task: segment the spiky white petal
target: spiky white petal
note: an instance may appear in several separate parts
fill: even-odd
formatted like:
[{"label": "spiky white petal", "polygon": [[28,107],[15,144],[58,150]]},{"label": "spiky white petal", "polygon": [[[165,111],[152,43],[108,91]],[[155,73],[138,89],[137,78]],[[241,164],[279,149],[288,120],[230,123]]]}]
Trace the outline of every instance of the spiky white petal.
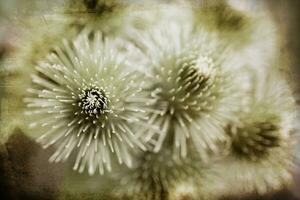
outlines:
[{"label": "spiky white petal", "polygon": [[161,127],[161,131],[145,130],[145,139],[154,145],[154,151],[158,153],[165,140],[173,139],[174,147],[179,150],[184,158],[188,153],[187,142],[192,141],[197,149],[203,156],[207,150],[213,151],[217,151],[216,141],[225,140],[225,134],[223,128],[226,123],[236,120],[236,112],[240,110],[245,102],[245,93],[249,86],[248,78],[240,67],[238,63],[231,63],[231,56],[230,51],[226,48],[226,44],[222,44],[214,33],[209,33],[201,29],[195,30],[192,24],[186,24],[172,23],[164,24],[163,21],[160,25],[142,34],[137,33],[134,35],[137,46],[139,46],[145,57],[148,61],[145,67],[145,73],[149,78],[149,83],[145,89],[150,93],[148,103],[151,107],[148,111],[149,115],[149,123]]},{"label": "spiky white petal", "polygon": [[[36,140],[46,148],[54,144],[57,151],[51,156],[50,161],[55,162],[64,161],[68,159],[72,153],[77,152],[74,169],[83,172],[87,166],[89,174],[94,174],[98,169],[101,175],[106,169],[111,171],[111,152],[115,153],[119,162],[131,166],[131,157],[128,147],[139,147],[144,149],[143,144],[137,140],[134,131],[134,126],[139,125],[145,119],[143,107],[139,101],[142,97],[141,88],[143,83],[133,71],[132,66],[128,66],[124,49],[131,46],[124,41],[117,39],[113,40],[105,38],[100,32],[92,32],[84,31],[73,41],[64,40],[61,47],[56,47],[50,55],[36,67],[37,74],[32,75],[33,87],[28,89],[28,95],[25,99],[29,111],[25,113],[35,119],[29,126],[36,127],[41,131],[44,126],[47,132],[38,132],[41,136]],[[119,51],[122,45],[123,51]]]}]

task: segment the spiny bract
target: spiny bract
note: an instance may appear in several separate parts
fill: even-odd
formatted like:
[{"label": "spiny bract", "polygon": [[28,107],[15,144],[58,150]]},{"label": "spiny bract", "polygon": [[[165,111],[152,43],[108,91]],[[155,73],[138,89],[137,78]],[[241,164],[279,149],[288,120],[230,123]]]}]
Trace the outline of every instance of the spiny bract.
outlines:
[{"label": "spiny bract", "polygon": [[225,140],[225,134],[223,128],[226,123],[236,120],[235,113],[241,109],[246,100],[245,96],[248,86],[248,79],[244,75],[243,70],[238,70],[239,65],[231,62],[231,54],[213,33],[209,33],[201,29],[195,30],[192,25],[184,25],[175,23],[163,24],[143,34],[136,34],[135,41],[140,48],[147,60],[145,68],[145,72],[149,79],[148,83],[145,89],[149,94],[148,106],[150,104],[149,115],[149,123],[161,127],[161,131],[145,130],[145,140],[154,144],[154,151],[158,152],[165,140],[173,139],[174,145],[180,152],[184,158],[188,153],[187,143],[190,139],[198,151],[203,156],[207,150],[216,152],[218,149],[215,142]]},{"label": "spiny bract", "polygon": [[[111,170],[111,152],[116,153],[119,162],[131,166],[131,157],[128,147],[138,146],[144,148],[135,135],[133,126],[140,123],[145,119],[143,107],[140,102],[142,95],[141,87],[143,83],[128,65],[125,59],[127,46],[132,51],[132,47],[124,41],[117,39],[106,39],[101,33],[84,30],[74,41],[64,40],[62,47],[54,49],[47,58],[36,67],[37,73],[32,78],[34,86],[27,91],[31,94],[25,100],[29,109],[25,114],[38,118],[29,125],[33,127],[37,126],[42,136],[37,140],[46,148],[51,145],[55,145],[57,149],[49,160],[56,162],[67,159],[72,152],[78,152],[74,167],[75,170],[84,171],[87,164],[89,174],[94,174],[98,167],[100,173],[104,174],[104,169]],[[42,127],[46,127],[46,132],[42,132]]]}]

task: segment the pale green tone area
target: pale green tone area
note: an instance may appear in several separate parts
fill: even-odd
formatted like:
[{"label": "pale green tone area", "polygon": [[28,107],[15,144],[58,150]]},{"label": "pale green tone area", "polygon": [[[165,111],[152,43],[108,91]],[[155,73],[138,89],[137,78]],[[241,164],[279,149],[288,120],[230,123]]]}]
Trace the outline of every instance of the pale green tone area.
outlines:
[{"label": "pale green tone area", "polygon": [[[36,61],[41,59],[45,56],[52,45],[56,45],[62,37],[70,37],[88,23],[90,26],[103,31],[108,34],[117,35],[121,33],[125,15],[121,12],[113,17],[107,12],[103,17],[102,15],[90,16],[86,14],[67,14],[67,17],[63,16],[59,16],[57,21],[48,21],[46,27],[41,15],[45,14],[56,15],[55,13],[61,13],[65,11],[60,7],[63,3],[57,0],[60,4],[53,7],[54,11],[49,11],[49,1],[38,1],[37,6],[39,11],[35,11],[36,8],[32,9],[32,4],[27,3],[19,4],[22,9],[17,12],[28,17],[23,19],[21,24],[26,21],[25,31],[28,27],[27,24],[28,18],[33,27],[28,31],[29,35],[21,38],[21,43],[17,42],[20,48],[5,64],[7,75],[5,72],[5,83],[1,79],[0,86],[0,95],[5,91],[5,98],[1,98],[1,125],[1,142],[6,141],[10,134],[16,126],[20,126],[29,135],[32,133],[26,127],[27,120],[22,117],[22,110],[24,106],[22,99],[25,93],[25,89],[29,87],[31,81],[29,76]],[[221,7],[222,11],[218,11],[216,16],[214,11],[209,9],[201,11],[195,15],[200,16],[199,23],[204,23],[209,30],[221,30],[221,36],[227,40],[231,40],[238,49],[241,47],[246,46],[249,41],[249,33],[253,33],[252,30],[260,26],[261,24],[254,22],[242,13]],[[112,199],[108,196],[104,198],[115,183],[111,182],[105,177],[97,175],[91,177],[85,174],[77,174],[77,172],[72,172],[67,169],[71,170],[72,166],[67,166],[63,185],[61,189],[61,200],[76,199]],[[137,20],[136,27],[142,29],[149,26]],[[64,22],[58,24],[59,18],[63,19]],[[22,8],[30,7],[30,9],[24,9]],[[50,4],[55,4],[53,0]]]}]

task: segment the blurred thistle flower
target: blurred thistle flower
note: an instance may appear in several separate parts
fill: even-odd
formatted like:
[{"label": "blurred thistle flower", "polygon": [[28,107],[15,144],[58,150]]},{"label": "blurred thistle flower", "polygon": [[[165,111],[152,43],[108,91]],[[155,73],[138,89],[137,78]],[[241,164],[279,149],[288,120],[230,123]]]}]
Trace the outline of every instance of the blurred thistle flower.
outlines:
[{"label": "blurred thistle flower", "polygon": [[93,30],[101,31],[103,35],[115,36],[119,36],[122,31],[124,27],[124,16],[127,11],[130,4],[125,0],[66,0],[67,4],[66,4],[64,12],[66,16],[71,18],[73,27],[79,30],[81,30],[88,26],[93,28]]},{"label": "blurred thistle flower", "polygon": [[158,152],[165,141],[173,140],[174,146],[184,158],[188,152],[189,141],[192,141],[200,155],[204,157],[207,151],[218,152],[218,147],[215,142],[227,140],[226,139],[223,127],[230,121],[236,121],[236,112],[240,111],[247,100],[245,93],[248,88],[248,78],[240,68],[239,63],[231,63],[231,57],[233,56],[223,43],[212,33],[204,31],[203,29],[194,29],[192,25],[186,24],[169,23],[167,24],[161,23],[160,25],[145,33],[141,34],[134,34],[134,40],[144,54],[146,62],[145,73],[149,79],[148,84],[144,89],[149,92],[149,99],[147,104],[150,106],[149,111],[149,123],[162,128],[161,131],[145,130],[144,139],[154,145],[154,152]]},{"label": "blurred thistle flower", "polygon": [[132,169],[127,169],[127,171],[115,175],[118,180],[121,179],[120,185],[116,186],[115,193],[116,197],[121,199],[144,200],[156,200],[173,199],[180,196],[182,191],[178,193],[179,185],[183,185],[187,186],[184,195],[195,196],[199,191],[195,189],[202,186],[197,184],[197,181],[201,180],[204,185],[206,183],[204,178],[207,174],[206,165],[200,161],[199,156],[191,156],[183,158],[174,154],[171,149],[164,148],[158,153],[150,152],[142,152],[135,157],[134,163]]},{"label": "blurred thistle flower", "polygon": [[[268,67],[270,59],[274,59],[274,55],[282,56],[282,52],[280,52],[280,41],[278,28],[273,21],[273,17],[264,6],[262,2],[258,2],[238,0],[217,1],[190,0],[194,14],[195,26],[200,26],[210,31],[217,32],[222,40],[226,40],[236,56],[239,60],[247,65]],[[259,10],[258,7],[264,8]]]},{"label": "blurred thistle flower", "polygon": [[[28,109],[26,114],[36,119],[28,125],[32,127],[38,127],[38,133],[43,135],[36,140],[46,148],[52,145],[56,145],[56,150],[49,160],[57,162],[66,160],[72,152],[78,151],[74,169],[83,172],[87,164],[89,174],[94,174],[98,167],[100,174],[104,174],[104,169],[111,170],[111,152],[116,153],[119,162],[131,166],[131,157],[128,147],[137,146],[144,149],[143,145],[136,139],[133,126],[140,125],[145,118],[141,101],[143,97],[141,89],[143,82],[138,75],[133,73],[125,58],[124,49],[129,48],[132,54],[131,45],[120,39],[113,40],[106,38],[99,32],[87,32],[83,31],[77,38],[70,42],[64,40],[62,47],[54,49],[46,59],[36,66],[37,74],[32,75],[33,87],[28,89],[28,95],[25,99]],[[43,127],[47,128],[43,134]]]},{"label": "blurred thistle flower", "polygon": [[129,10],[125,14],[126,18],[124,20],[125,25],[124,29],[130,29],[145,30],[151,27],[155,26],[159,24],[163,21],[167,23],[174,22],[181,23],[185,24],[188,21],[194,21],[194,15],[192,11],[191,6],[185,2],[169,2],[167,3],[163,1],[145,1],[142,3],[136,2],[131,4]]},{"label": "blurred thistle flower", "polygon": [[254,79],[253,83],[254,87],[252,95],[252,100],[248,112],[240,112],[240,122],[229,126],[227,131],[230,137],[230,155],[220,167],[227,171],[223,173],[227,177],[229,182],[240,183],[238,187],[235,187],[233,192],[237,194],[242,191],[250,192],[255,191],[263,193],[273,190],[279,189],[286,184],[290,184],[292,179],[291,174],[293,167],[293,150],[295,138],[294,131],[295,103],[288,85],[280,77],[273,73],[267,72],[263,72],[270,74],[263,76],[258,79]]}]

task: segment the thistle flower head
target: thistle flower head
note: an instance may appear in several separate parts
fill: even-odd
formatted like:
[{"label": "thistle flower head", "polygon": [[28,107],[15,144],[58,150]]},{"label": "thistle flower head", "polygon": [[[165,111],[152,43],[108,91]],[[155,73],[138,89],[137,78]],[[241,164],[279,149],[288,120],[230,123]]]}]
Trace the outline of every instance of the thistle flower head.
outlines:
[{"label": "thistle flower head", "polygon": [[145,138],[154,144],[154,151],[158,152],[166,138],[173,138],[175,147],[180,150],[182,156],[187,156],[187,145],[188,139],[192,141],[198,151],[202,153],[208,149],[214,151],[218,150],[215,144],[216,140],[225,140],[225,135],[223,131],[223,127],[228,121],[235,120],[235,112],[240,109],[245,98],[244,94],[248,86],[248,79],[245,78],[242,71],[237,72],[237,66],[228,66],[231,54],[225,47],[216,37],[202,30],[196,30],[190,25],[181,25],[169,23],[167,27],[162,25],[137,39],[137,43],[145,54],[146,59],[148,58],[146,73],[149,77],[149,84],[146,89],[150,92],[149,103],[150,107],[149,122],[163,128],[158,132],[145,130],[146,134]]},{"label": "thistle flower head", "polygon": [[107,112],[111,111],[108,106],[109,101],[110,101],[103,90],[97,86],[90,84],[90,86],[82,89],[82,91],[80,95],[79,93],[78,106],[80,107],[81,113],[83,113],[90,117],[94,117],[97,118]]},{"label": "thistle flower head", "polygon": [[[121,173],[121,185],[117,186],[116,191],[116,196],[126,199],[126,198],[136,200],[162,200],[176,197],[173,193],[181,183],[185,183],[190,186],[188,188],[191,190],[198,186],[196,186],[196,181],[198,177],[203,174],[204,165],[201,165],[200,161],[197,157],[181,158],[173,154],[171,150],[163,148],[159,153],[149,152],[145,152],[138,156],[137,156],[132,169],[127,170],[126,173]],[[186,191],[189,195],[191,192],[194,196],[196,192],[192,191]]]},{"label": "thistle flower head", "polygon": [[51,145],[55,145],[57,149],[49,160],[56,162],[67,159],[72,152],[77,152],[77,157],[73,168],[82,172],[87,165],[90,174],[94,174],[97,168],[102,175],[105,168],[111,170],[111,151],[116,154],[119,162],[131,166],[131,161],[128,147],[138,146],[143,149],[145,147],[136,139],[133,126],[139,124],[144,118],[142,107],[139,100],[142,96],[141,87],[142,82],[137,75],[132,73],[124,54],[128,44],[124,41],[104,38],[100,32],[87,32],[83,31],[74,41],[64,41],[62,47],[54,49],[47,58],[36,67],[37,74],[32,75],[33,87],[28,90],[28,96],[25,100],[29,109],[25,114],[38,118],[29,125],[33,127],[38,127],[40,132],[44,126],[48,130],[37,139],[45,148]]},{"label": "thistle flower head", "polygon": [[[272,75],[262,77],[261,81],[254,79],[254,87],[252,95],[252,100],[248,112],[240,112],[240,123],[229,125],[228,132],[231,139],[230,152],[231,152],[227,162],[228,167],[225,169],[232,169],[223,174],[228,175],[228,181],[237,182],[241,183],[238,188],[235,188],[235,192],[245,191],[248,192],[256,191],[260,193],[264,193],[270,190],[279,189],[284,185],[289,184],[291,180],[291,172],[293,168],[293,151],[294,129],[295,107],[293,98],[290,90],[285,81],[275,74],[268,72]],[[222,167],[227,166],[223,163]]]},{"label": "thistle flower head", "polygon": [[265,107],[267,105],[258,105],[250,109],[255,110],[255,113],[251,112],[242,117],[240,125],[231,125],[229,128],[229,133],[232,137],[232,152],[237,156],[242,159],[261,159],[269,153],[272,149],[281,145],[282,140],[284,141],[283,137],[280,132],[280,118]]}]

